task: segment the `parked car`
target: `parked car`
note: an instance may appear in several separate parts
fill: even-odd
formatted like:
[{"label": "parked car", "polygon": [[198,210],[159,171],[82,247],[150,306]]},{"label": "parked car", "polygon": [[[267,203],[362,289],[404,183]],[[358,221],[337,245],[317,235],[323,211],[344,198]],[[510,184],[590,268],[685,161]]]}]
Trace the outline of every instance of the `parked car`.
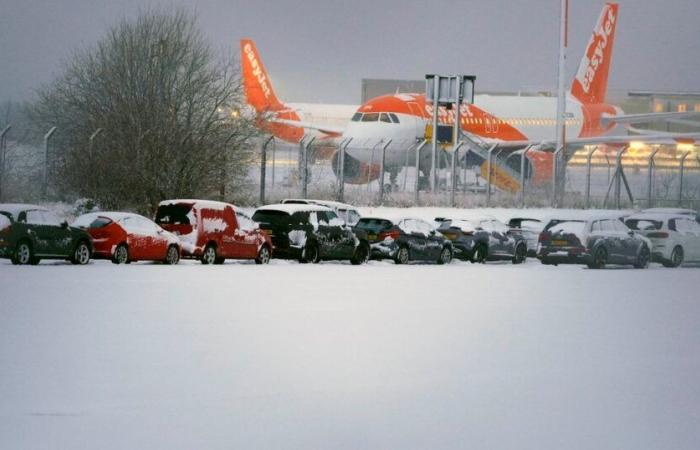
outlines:
[{"label": "parked car", "polygon": [[67,221],[60,219],[54,212],[36,205],[16,204],[0,204],[0,258],[10,258],[13,264],[38,264],[41,259],[68,259],[74,264],[87,264],[91,257],[93,248],[90,236],[83,230],[68,225]]},{"label": "parked car", "polygon": [[679,208],[669,208],[660,207],[656,208],[650,208],[642,210],[641,213],[654,214],[668,214],[689,216],[699,223],[700,223],[700,211],[696,211],[691,209]]},{"label": "parked car", "polygon": [[651,261],[659,262],[668,267],[678,267],[684,262],[700,262],[700,225],[691,215],[654,213],[638,213],[626,218],[625,223],[629,228],[651,240]]},{"label": "parked car", "polygon": [[396,264],[406,264],[412,261],[429,261],[444,264],[450,263],[453,255],[453,247],[451,242],[432,225],[420,219],[405,218],[394,221],[381,218],[370,218],[366,217],[360,219],[355,228],[366,233],[371,246],[371,257],[375,259],[393,259]]},{"label": "parked car", "polygon": [[114,264],[124,264],[136,261],[161,261],[167,264],[178,264],[180,257],[180,246],[178,237],[165,230],[151,220],[138,214],[119,212],[97,212],[82,215],[73,222],[73,226],[85,229],[92,238],[94,249],[93,258],[110,259]]},{"label": "parked car", "polygon": [[361,216],[358,210],[351,205],[339,202],[323,200],[305,199],[291,199],[283,199],[280,203],[285,204],[312,204],[325,206],[335,211],[337,215],[345,221],[347,225],[354,226],[359,220]]},{"label": "parked car", "polygon": [[587,264],[589,268],[602,268],[609,264],[627,264],[632,265],[636,268],[645,268],[649,265],[651,244],[647,238],[631,230],[618,218],[601,216],[587,219],[579,219],[575,220],[563,219],[551,220],[540,235],[537,256],[543,264]]},{"label": "parked car", "polygon": [[290,259],[297,259],[301,262],[309,262],[316,263],[322,260],[350,260],[352,264],[361,264],[367,261],[369,254],[369,246],[365,233],[355,231],[351,228],[331,209],[323,206],[312,204],[297,204],[290,203],[263,206],[255,211],[252,218],[271,238],[275,257]]},{"label": "parked car", "polygon": [[499,260],[509,260],[518,265],[527,259],[527,244],[522,235],[511,233],[508,227],[497,219],[488,218],[460,219],[439,218],[435,220],[440,222],[439,231],[452,242],[454,249],[454,256],[459,259],[475,262],[481,262]]},{"label": "parked car", "polygon": [[509,220],[508,223],[509,231],[511,235],[519,235],[523,237],[526,243],[528,256],[536,257],[539,236],[545,224],[541,220],[532,218],[514,217]]},{"label": "parked car", "polygon": [[198,259],[204,264],[221,264],[227,259],[253,259],[258,264],[268,263],[272,254],[272,243],[269,237],[258,228],[256,224],[237,211],[235,206],[228,203],[214,201],[182,199],[178,200],[166,200],[160,203],[156,213],[155,223],[178,236],[180,243],[182,257]]}]

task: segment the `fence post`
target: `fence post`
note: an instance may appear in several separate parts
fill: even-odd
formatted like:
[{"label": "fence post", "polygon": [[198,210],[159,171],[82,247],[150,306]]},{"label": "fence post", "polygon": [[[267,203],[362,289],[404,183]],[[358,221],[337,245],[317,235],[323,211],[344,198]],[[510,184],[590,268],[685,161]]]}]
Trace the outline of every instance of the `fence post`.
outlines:
[{"label": "fence post", "polygon": [[381,205],[383,201],[384,191],[384,178],[385,160],[385,156],[386,150],[392,141],[390,138],[382,148],[381,153],[380,169],[379,188],[379,204]]},{"label": "fence post", "polygon": [[339,176],[338,197],[338,201],[343,202],[344,200],[344,173],[345,155],[347,148],[350,144],[353,139],[351,136],[345,143],[341,143],[340,147],[339,168]]},{"label": "fence post", "polygon": [[527,159],[527,154],[533,146],[531,144],[522,150],[521,159],[521,190],[520,197],[521,208],[525,206],[526,198],[525,200],[526,192],[526,181]]},{"label": "fence post", "polygon": [[648,161],[648,182],[647,186],[648,202],[647,201],[648,208],[653,208],[653,198],[652,200],[653,192],[653,175],[655,171],[655,162],[654,158],[660,148],[658,145],[651,153],[648,158],[647,163]]},{"label": "fence post", "polygon": [[460,148],[464,145],[464,141],[460,141],[455,147],[453,151],[451,165],[451,183],[450,204],[453,208],[456,205],[455,200],[456,182],[457,178],[456,173],[456,161],[457,163]]},{"label": "fence post", "polygon": [[260,204],[263,205],[266,203],[265,198],[266,173],[267,155],[267,147],[270,142],[274,139],[274,136],[271,136],[267,139],[266,139],[262,146],[261,153],[260,178]]},{"label": "fence post", "polygon": [[678,207],[682,207],[683,195],[683,183],[684,173],[685,161],[688,156],[689,156],[690,152],[688,150],[681,158],[680,163],[679,184]]},{"label": "fence post", "polygon": [[587,153],[586,180],[585,202],[585,206],[587,209],[590,208],[590,202],[591,180],[591,172],[592,158],[594,153],[598,150],[598,146],[594,146],[592,150]]},{"label": "fence post", "polygon": [[492,173],[492,169],[493,159],[492,155],[498,144],[493,144],[488,150],[487,169],[488,167],[487,178],[486,206],[489,207],[491,202],[491,193]]},{"label": "fence post", "polygon": [[615,205],[616,209],[620,209],[621,199],[621,187],[623,174],[622,161],[622,156],[627,150],[629,146],[625,146],[617,152],[616,159],[615,182]]},{"label": "fence post", "polygon": [[419,177],[420,170],[419,166],[420,162],[420,152],[427,143],[428,142],[425,138],[416,149],[415,167],[414,194],[415,194],[414,199],[414,203],[416,207],[419,202],[419,183],[420,175]]},{"label": "fence post", "polygon": [[302,198],[306,199],[308,195],[308,177],[309,173],[308,166],[308,152],[310,147],[313,143],[315,141],[315,137],[313,137],[303,146],[302,161]]}]

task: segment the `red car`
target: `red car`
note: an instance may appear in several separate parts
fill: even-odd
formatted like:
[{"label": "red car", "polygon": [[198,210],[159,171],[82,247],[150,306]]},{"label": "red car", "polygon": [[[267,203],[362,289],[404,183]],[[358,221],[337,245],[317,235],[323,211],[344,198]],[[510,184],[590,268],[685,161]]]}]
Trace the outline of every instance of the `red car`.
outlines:
[{"label": "red car", "polygon": [[257,264],[264,264],[269,262],[272,252],[272,244],[269,236],[258,228],[256,223],[236,209],[234,205],[221,202],[201,200],[167,200],[160,203],[156,215],[156,223],[180,238],[183,257],[200,259],[203,264],[221,264],[226,259],[254,259]]},{"label": "red car", "polygon": [[177,236],[165,230],[149,219],[138,214],[118,212],[98,212],[85,214],[77,218],[73,226],[85,229],[92,237],[94,248],[93,258],[111,259],[114,264],[122,264],[140,260],[161,261],[167,264],[177,264],[180,258],[180,244]]}]

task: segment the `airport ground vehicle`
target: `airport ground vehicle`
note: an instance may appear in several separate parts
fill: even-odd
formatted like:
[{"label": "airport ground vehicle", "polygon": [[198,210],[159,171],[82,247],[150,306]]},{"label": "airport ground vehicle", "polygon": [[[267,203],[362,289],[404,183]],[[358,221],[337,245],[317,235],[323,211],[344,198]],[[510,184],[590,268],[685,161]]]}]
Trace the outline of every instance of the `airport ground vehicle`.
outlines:
[{"label": "airport ground vehicle", "polygon": [[406,264],[412,261],[429,261],[441,264],[451,263],[453,252],[453,247],[450,241],[444,236],[432,225],[420,219],[405,218],[394,221],[381,218],[361,218],[355,228],[366,233],[371,246],[371,257],[375,259],[392,259],[398,264]]},{"label": "airport ground vehicle", "polygon": [[539,235],[545,225],[541,220],[532,218],[514,217],[509,220],[507,224],[511,235],[521,235],[526,242],[528,256],[536,256],[536,253]]},{"label": "airport ground vehicle", "polygon": [[160,203],[156,213],[155,223],[178,236],[180,243],[182,257],[199,259],[204,264],[222,264],[225,259],[254,259],[257,264],[268,263],[272,253],[272,243],[269,237],[263,232],[246,216],[236,211],[236,206],[227,203],[203,200],[180,199],[176,200],[166,200]]},{"label": "airport ground vehicle", "polygon": [[587,264],[589,268],[603,268],[608,264],[632,265],[636,268],[647,268],[651,255],[651,242],[645,237],[631,230],[620,220],[614,217],[599,216],[586,219],[578,219],[574,220],[562,219],[551,220],[540,235],[537,256],[543,264]]},{"label": "airport ground vehicle", "polygon": [[93,258],[108,259],[117,264],[124,264],[136,261],[161,261],[167,264],[178,264],[180,257],[180,245],[177,236],[165,230],[151,220],[138,214],[119,212],[97,212],[82,215],[73,222],[73,226],[85,229],[92,238],[94,249]]},{"label": "airport ground vehicle", "polygon": [[494,218],[488,218],[465,219],[435,218],[441,225],[437,228],[443,235],[452,241],[456,258],[473,262],[483,262],[489,260],[511,260],[515,265],[524,262],[527,256],[527,244],[524,238],[519,234],[513,234],[506,225]]},{"label": "airport ground vehicle", "polygon": [[651,261],[662,263],[665,267],[678,267],[684,262],[700,262],[700,224],[695,220],[693,215],[677,214],[672,214],[657,213],[640,213],[629,216],[625,219],[625,223],[629,228],[651,240]]},{"label": "airport ground vehicle", "polygon": [[360,213],[354,206],[339,202],[323,200],[303,199],[284,199],[279,203],[286,204],[314,204],[324,206],[334,210],[339,217],[345,221],[348,226],[353,226],[358,222],[361,217]]},{"label": "airport ground vehicle", "polygon": [[13,264],[38,264],[41,259],[68,259],[74,264],[88,264],[92,255],[93,247],[89,234],[78,228],[69,226],[65,220],[61,220],[56,214],[49,210],[40,206],[23,204],[0,204],[0,257],[10,258]]},{"label": "airport ground vehicle", "polygon": [[317,263],[321,260],[350,260],[352,264],[361,264],[367,261],[369,254],[369,245],[365,233],[351,229],[332,209],[323,206],[312,204],[275,204],[261,207],[256,210],[251,218],[271,237],[275,257],[290,259],[297,259],[301,262]]}]

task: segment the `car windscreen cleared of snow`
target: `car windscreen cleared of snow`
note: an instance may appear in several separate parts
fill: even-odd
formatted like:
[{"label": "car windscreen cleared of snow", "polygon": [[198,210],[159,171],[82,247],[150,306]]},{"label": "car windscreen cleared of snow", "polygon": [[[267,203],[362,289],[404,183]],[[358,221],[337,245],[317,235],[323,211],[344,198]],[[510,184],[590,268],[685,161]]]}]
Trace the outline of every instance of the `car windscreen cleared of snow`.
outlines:
[{"label": "car windscreen cleared of snow", "polygon": [[157,224],[176,225],[190,225],[190,219],[188,215],[192,208],[192,205],[182,204],[166,204],[158,207],[155,220]]},{"label": "car windscreen cleared of snow", "polygon": [[392,223],[389,220],[381,219],[364,218],[359,220],[355,228],[372,233],[379,233],[392,227]]},{"label": "car windscreen cleared of snow", "polygon": [[546,230],[553,234],[574,234],[578,235],[584,232],[586,223],[585,221],[561,221],[559,222],[551,223],[548,225]]},{"label": "car windscreen cleared of snow", "polygon": [[661,221],[646,219],[629,219],[624,222],[630,229],[639,231],[652,230],[659,230],[663,226],[663,222]]}]

